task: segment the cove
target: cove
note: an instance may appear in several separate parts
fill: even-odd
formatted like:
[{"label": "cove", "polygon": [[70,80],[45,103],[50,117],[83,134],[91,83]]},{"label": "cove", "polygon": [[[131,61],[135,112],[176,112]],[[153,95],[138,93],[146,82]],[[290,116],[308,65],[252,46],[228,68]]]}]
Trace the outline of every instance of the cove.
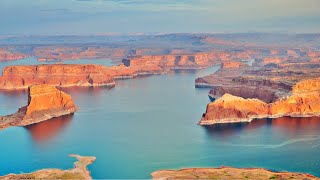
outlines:
[{"label": "cove", "polygon": [[[217,167],[221,165],[239,167],[261,167],[279,171],[307,172],[320,177],[320,160],[319,154],[320,146],[320,118],[281,118],[272,120],[268,119],[255,120],[250,123],[203,127],[197,125],[206,106],[209,101],[208,94],[209,89],[194,89],[194,82],[196,78],[215,72],[219,67],[215,66],[204,70],[175,70],[163,75],[148,76],[125,80],[118,80],[116,88],[65,88],[66,92],[71,94],[79,109],[75,114],[54,119],[26,127],[13,127],[0,132],[0,175],[11,173],[29,172],[45,168],[59,168],[66,169],[72,167],[72,159],[66,155],[74,153],[86,156],[96,156],[97,160],[88,168],[92,173],[93,178],[150,178],[150,172],[161,169],[176,169],[186,167]],[[26,92],[22,91],[11,92],[0,92],[0,115],[11,114],[27,102]]]}]

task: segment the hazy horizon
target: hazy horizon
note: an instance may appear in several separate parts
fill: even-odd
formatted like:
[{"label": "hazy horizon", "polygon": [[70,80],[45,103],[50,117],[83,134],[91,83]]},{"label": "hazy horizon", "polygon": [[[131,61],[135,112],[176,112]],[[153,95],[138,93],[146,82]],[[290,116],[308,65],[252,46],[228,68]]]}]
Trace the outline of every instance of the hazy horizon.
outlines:
[{"label": "hazy horizon", "polygon": [[2,23],[2,27],[0,30],[0,35],[79,35],[123,33],[127,34],[138,33],[160,33],[164,34],[169,33],[287,33],[291,34],[308,33],[320,33],[320,1],[316,0],[307,0],[303,1],[297,0],[270,0],[266,1],[262,0],[227,0],[223,1],[215,0],[178,0],[174,1],[164,0],[57,0],[53,1],[47,0],[2,0],[0,8],[0,19]]}]

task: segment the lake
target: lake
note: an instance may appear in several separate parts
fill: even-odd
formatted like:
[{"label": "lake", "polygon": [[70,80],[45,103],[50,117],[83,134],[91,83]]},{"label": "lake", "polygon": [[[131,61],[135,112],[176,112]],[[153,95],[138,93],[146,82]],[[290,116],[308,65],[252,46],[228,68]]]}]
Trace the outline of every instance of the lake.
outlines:
[{"label": "lake", "polygon": [[[209,89],[194,89],[194,82],[196,78],[215,72],[220,68],[217,66],[202,70],[175,70],[163,75],[147,76],[131,79],[117,81],[115,88],[65,88],[66,93],[70,93],[79,109],[75,114],[54,119],[26,127],[12,127],[0,132],[0,175],[11,173],[24,173],[46,168],[58,168],[67,169],[73,166],[74,159],[69,157],[68,154],[73,154],[96,156],[97,160],[88,168],[92,173],[93,178],[150,178],[150,172],[161,169],[176,169],[186,167],[217,167],[221,166],[248,167],[261,167],[279,171],[305,172],[320,176],[320,118],[285,118],[255,120],[250,123],[202,127],[197,124],[205,110],[206,106],[209,102],[208,93]],[[0,115],[13,114],[18,108],[27,104],[27,93],[22,91],[14,92],[0,92]]]}]

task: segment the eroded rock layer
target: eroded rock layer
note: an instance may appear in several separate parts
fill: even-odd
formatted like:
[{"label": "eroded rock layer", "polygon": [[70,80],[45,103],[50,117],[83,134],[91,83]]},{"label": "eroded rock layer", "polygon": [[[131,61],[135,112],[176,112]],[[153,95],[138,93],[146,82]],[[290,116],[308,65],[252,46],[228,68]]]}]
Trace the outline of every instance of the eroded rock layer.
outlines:
[{"label": "eroded rock layer", "polygon": [[224,94],[221,98],[207,105],[207,109],[199,123],[201,125],[207,125],[219,123],[247,122],[248,122],[256,118],[275,118],[284,116],[297,117],[303,117],[320,116],[320,78],[315,78],[302,81],[296,84],[292,89],[292,94],[288,96],[280,98],[276,101],[269,104],[257,99],[246,99],[228,94]]},{"label": "eroded rock layer", "polygon": [[19,109],[16,113],[11,115],[0,117],[0,130],[11,126],[24,126],[36,123],[47,120],[52,118],[74,113],[77,109],[71,97],[71,96],[56,88],[51,86],[43,85],[38,85],[34,86],[31,86],[28,91],[28,105]]}]

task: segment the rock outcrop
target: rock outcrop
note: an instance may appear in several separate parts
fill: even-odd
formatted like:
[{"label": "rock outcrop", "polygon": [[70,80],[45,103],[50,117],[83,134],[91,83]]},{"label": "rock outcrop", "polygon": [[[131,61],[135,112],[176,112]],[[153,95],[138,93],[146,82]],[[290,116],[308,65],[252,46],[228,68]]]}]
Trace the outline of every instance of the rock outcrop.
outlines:
[{"label": "rock outcrop", "polygon": [[243,168],[223,167],[218,168],[188,168],[177,170],[161,170],[153,172],[151,175],[153,179],[164,179],[162,180],[171,179],[250,179],[261,180],[280,179],[284,180],[289,179],[297,179],[316,180],[320,179],[312,175],[304,173],[284,172],[274,172],[266,169],[258,168]]},{"label": "rock outcrop", "polygon": [[90,172],[87,168],[87,166],[93,163],[96,159],[96,157],[92,156],[82,156],[71,154],[70,157],[75,157],[78,161],[75,162],[73,168],[68,170],[54,169],[44,169],[36,171],[31,173],[21,174],[9,174],[4,176],[0,176],[0,179],[8,180],[17,179],[80,179],[91,180],[92,178],[90,174]]},{"label": "rock outcrop", "polygon": [[305,117],[320,116],[320,78],[315,78],[302,81],[296,84],[292,89],[292,95],[282,98],[272,103],[268,104],[260,100],[256,99],[246,99],[228,94],[224,94],[221,98],[207,105],[207,109],[199,123],[201,125],[207,125],[219,123],[249,122],[254,119],[259,118],[276,118],[284,116],[297,117]]},{"label": "rock outcrop", "polygon": [[257,99],[246,99],[228,94],[226,94],[217,100],[207,105],[207,109],[200,122],[198,123],[201,125],[206,125],[222,123],[247,122],[249,122],[255,118],[262,118],[268,116],[268,104],[264,102]]},{"label": "rock outcrop", "polygon": [[22,53],[16,52],[12,52],[8,50],[4,49],[0,49],[0,62],[3,61],[10,61],[14,60],[23,59],[27,57],[29,56],[27,55]]},{"label": "rock outcrop", "polygon": [[39,65],[17,66],[9,66],[4,68],[2,74],[0,78],[0,89],[10,90],[15,89],[25,89],[32,85],[43,84],[54,86],[64,87],[77,86],[105,86],[112,87],[116,85],[114,79],[121,78],[132,78],[139,75],[152,74],[160,74],[166,71],[158,66],[152,65],[143,66],[127,67],[123,65],[108,67],[100,65],[84,64],[85,65],[75,64],[55,64],[53,65]]},{"label": "rock outcrop", "polygon": [[71,97],[71,96],[56,88],[51,86],[43,85],[38,85],[34,86],[31,86],[28,91],[28,105],[19,109],[16,113],[11,115],[0,117],[0,130],[11,126],[24,126],[32,124],[51,119],[52,118],[74,113],[77,109]]}]

